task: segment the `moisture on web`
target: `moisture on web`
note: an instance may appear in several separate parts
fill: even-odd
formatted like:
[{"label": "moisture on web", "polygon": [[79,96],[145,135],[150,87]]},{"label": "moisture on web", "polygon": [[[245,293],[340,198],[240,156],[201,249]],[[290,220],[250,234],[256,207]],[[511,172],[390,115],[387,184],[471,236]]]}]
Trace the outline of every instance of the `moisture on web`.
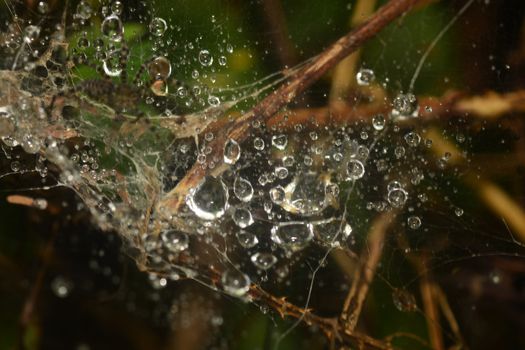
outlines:
[{"label": "moisture on web", "polygon": [[[46,193],[65,187],[76,194],[80,206],[89,211],[93,226],[116,233],[123,242],[123,249],[147,275],[154,289],[161,290],[181,279],[192,279],[237,302],[257,305],[263,313],[269,313],[278,330],[270,338],[271,347],[284,347],[303,322],[326,336],[326,344],[365,345],[371,348],[387,348],[401,339],[421,348],[438,340],[450,345],[465,344],[445,295],[457,291],[457,277],[480,278],[479,285],[498,285],[505,276],[497,267],[523,258],[523,210],[509,190],[519,182],[519,175],[503,177],[520,145],[509,129],[513,122],[500,120],[519,110],[520,93],[475,94],[461,79],[462,68],[454,58],[479,43],[457,41],[458,29],[466,26],[468,11],[486,11],[489,5],[473,0],[455,4],[446,2],[415,9],[401,17],[307,89],[300,85],[287,96],[278,96],[323,60],[321,50],[348,31],[341,24],[351,18],[354,26],[373,13],[361,0],[344,6],[336,18],[329,4],[316,16],[332,18],[323,24],[300,27],[313,13],[266,4],[267,17],[251,27],[239,13],[254,11],[255,3],[198,8],[183,1],[176,7],[168,1],[144,2],[38,2],[32,7],[23,1],[6,1],[0,51],[0,136],[2,140],[1,179],[10,202],[46,210]],[[402,327],[359,328],[364,315],[381,313],[373,308],[383,309],[401,320]],[[260,26],[277,24],[273,16],[280,11],[291,18],[287,35],[282,36],[267,29],[259,36]],[[485,277],[464,272],[488,261],[496,264]],[[60,280],[53,289],[63,294],[72,287]],[[496,62],[492,66],[500,78],[509,68]],[[413,325],[417,321],[427,322],[428,334]],[[490,161],[495,154],[506,160],[495,165]],[[277,111],[266,116],[266,107]],[[290,322],[280,325],[281,316]]]}]

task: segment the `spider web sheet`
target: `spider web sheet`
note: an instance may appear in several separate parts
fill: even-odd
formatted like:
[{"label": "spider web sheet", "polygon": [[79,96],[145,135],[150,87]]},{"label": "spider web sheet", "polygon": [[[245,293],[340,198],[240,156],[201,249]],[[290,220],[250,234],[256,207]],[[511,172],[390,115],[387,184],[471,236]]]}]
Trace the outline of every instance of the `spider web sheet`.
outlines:
[{"label": "spider web sheet", "polygon": [[[459,28],[465,25],[464,12],[487,11],[485,2],[441,2],[417,9],[396,21],[364,47],[356,68],[359,74],[373,74],[369,81],[353,83],[347,98],[348,114],[360,112],[365,105],[378,112],[350,123],[294,122],[299,110],[327,106],[332,75],[327,75],[280,113],[284,117],[274,125],[254,123],[245,142],[226,141],[222,159],[215,156],[212,148],[223,130],[202,132],[216,121],[235,120],[290,77],[332,41],[346,33],[355,3],[332,1],[327,4],[292,1],[283,5],[291,51],[302,59],[283,69],[275,50],[276,33],[267,25],[259,2],[221,2],[207,3],[156,1],[149,3],[124,3],[122,11],[116,3],[88,5],[94,11],[88,15],[83,1],[45,10],[14,1],[4,1],[2,29],[2,73],[6,83],[2,85],[2,165],[0,177],[4,193],[42,198],[59,186],[73,190],[92,215],[94,225],[117,232],[140,268],[146,270],[155,289],[163,289],[169,281],[189,277],[223,294],[251,302],[250,286],[259,286],[303,308],[327,316],[336,316],[356,277],[360,259],[371,253],[381,255],[377,266],[364,266],[375,275],[366,309],[373,314],[396,308],[405,313],[388,312],[396,317],[400,327],[370,331],[372,336],[382,337],[403,332],[427,335],[415,325],[426,320],[418,290],[422,279],[436,278],[446,290],[463,271],[488,262],[523,258],[523,245],[511,225],[480,198],[478,190],[492,180],[510,193],[518,186],[519,177],[484,161],[495,154],[510,159],[518,143],[504,122],[483,120],[464,116],[448,119],[413,117],[418,109],[432,115],[431,106],[418,105],[407,113],[397,110],[395,100],[410,104],[410,94],[441,96],[454,89],[468,90],[458,58],[471,43],[461,42]],[[195,165],[216,175],[206,177],[187,194],[184,207],[167,218],[157,206]],[[127,97],[136,107],[123,109],[112,98],[86,90],[86,86],[98,87],[107,80],[115,91],[128,86],[135,92]],[[304,315],[284,325],[273,316],[277,331],[272,342],[274,348],[286,347]],[[117,41],[105,32],[104,24],[111,15],[123,26]],[[158,57],[167,60],[170,72],[153,79]],[[482,283],[500,283],[497,267],[488,271]],[[457,340],[451,329],[435,321],[449,343]],[[506,68],[493,62],[501,80]],[[372,238],[380,240],[380,252],[374,251]],[[127,82],[118,71],[126,64]],[[163,33],[155,35],[154,20]],[[265,312],[266,304],[253,300]],[[329,297],[338,303],[325,303]],[[108,75],[108,65],[115,65]]]}]

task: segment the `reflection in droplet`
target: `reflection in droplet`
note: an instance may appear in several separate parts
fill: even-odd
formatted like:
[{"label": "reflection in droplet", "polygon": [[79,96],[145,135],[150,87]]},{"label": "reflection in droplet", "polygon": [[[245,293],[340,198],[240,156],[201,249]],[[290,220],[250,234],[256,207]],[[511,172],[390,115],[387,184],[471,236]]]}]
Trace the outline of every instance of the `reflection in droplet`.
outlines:
[{"label": "reflection in droplet", "polygon": [[251,259],[252,263],[258,268],[262,270],[266,270],[270,268],[277,262],[277,258],[272,254],[267,252],[259,252],[254,254],[253,254],[250,259]]},{"label": "reflection in droplet", "polygon": [[307,246],[313,237],[313,229],[312,224],[296,223],[281,223],[281,224],[273,226],[271,230],[271,237],[274,242],[283,248],[288,249],[295,251],[302,249]]},{"label": "reflection in droplet", "polygon": [[226,186],[220,179],[209,176],[207,176],[196,188],[192,189],[186,199],[186,202],[189,208],[200,218],[206,220],[213,220],[222,216],[227,208],[228,196],[228,191]]},{"label": "reflection in droplet", "polygon": [[221,277],[221,281],[224,291],[233,296],[237,297],[241,297],[246,294],[249,290],[250,286],[250,278],[245,274],[237,270],[229,269],[224,271]]},{"label": "reflection in droplet", "polygon": [[236,197],[240,200],[244,202],[248,202],[252,199],[254,191],[252,186],[250,182],[246,179],[240,177],[236,177],[235,182],[234,180],[233,190]]}]

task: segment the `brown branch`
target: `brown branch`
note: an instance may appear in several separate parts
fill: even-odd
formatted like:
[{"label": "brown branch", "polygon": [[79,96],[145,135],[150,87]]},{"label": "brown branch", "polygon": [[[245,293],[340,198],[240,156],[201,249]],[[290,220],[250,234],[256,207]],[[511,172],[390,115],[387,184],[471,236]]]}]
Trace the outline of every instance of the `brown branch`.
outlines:
[{"label": "brown branch", "polygon": [[392,212],[387,212],[378,217],[374,222],[368,237],[366,251],[361,255],[359,267],[354,274],[354,281],[344,303],[341,315],[340,320],[346,330],[350,332],[353,332],[357,323],[371,283],[374,277],[376,270],[381,258],[383,249],[385,236],[392,219],[395,214]]},{"label": "brown branch", "polygon": [[278,298],[260,288],[258,285],[252,285],[249,293],[253,300],[260,301],[278,312],[282,318],[288,317],[292,317],[297,319],[301,318],[303,322],[309,325],[314,325],[323,331],[329,340],[336,340],[345,345],[353,345],[360,349],[392,349],[391,345],[387,342],[376,339],[361,333],[348,330],[341,325],[336,318],[324,318],[313,314],[310,310],[301,308],[291,303],[287,302],[285,298]]},{"label": "brown branch", "polygon": [[[179,210],[189,190],[197,185],[207,174],[216,175],[223,171],[222,160],[223,143],[228,139],[233,139],[240,143],[249,136],[253,121],[257,120],[264,123],[282,108],[291,102],[337,63],[345,57],[356,50],[366,41],[373,37],[388,24],[409,10],[419,0],[392,0],[377,11],[371,18],[340,39],[330,46],[322,53],[292,76],[290,80],[260,102],[250,111],[230,123],[225,131],[216,137],[209,145],[213,152],[207,156],[205,165],[195,164],[173,190],[168,193],[158,204],[159,211],[170,217]],[[215,165],[213,173],[207,170],[211,162],[220,166]]]}]

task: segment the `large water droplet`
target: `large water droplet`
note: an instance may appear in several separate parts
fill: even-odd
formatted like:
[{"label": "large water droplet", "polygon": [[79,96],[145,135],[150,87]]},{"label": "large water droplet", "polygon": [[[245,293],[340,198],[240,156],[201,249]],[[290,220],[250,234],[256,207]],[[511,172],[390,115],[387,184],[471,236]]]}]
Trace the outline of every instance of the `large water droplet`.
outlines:
[{"label": "large water droplet", "polygon": [[364,86],[368,86],[369,85],[375,80],[375,75],[374,71],[370,69],[367,69],[361,68],[356,75],[356,80],[358,85]]},{"label": "large water droplet", "polygon": [[288,140],[287,136],[283,134],[279,134],[281,135],[276,135],[272,136],[272,145],[278,149],[280,150],[284,150],[286,148]]},{"label": "large water droplet", "polygon": [[354,181],[359,179],[363,177],[365,172],[365,170],[364,166],[362,162],[356,159],[351,159],[348,161],[347,168],[347,179],[351,181]]},{"label": "large water droplet", "polygon": [[232,216],[233,220],[237,226],[241,228],[245,228],[251,225],[254,221],[251,213],[248,209],[244,208],[236,208],[233,213]]},{"label": "large water droplet", "polygon": [[421,219],[417,216],[409,216],[407,220],[408,227],[414,230],[419,228],[420,227],[422,223]]},{"label": "large water droplet", "polygon": [[189,245],[189,238],[187,234],[183,232],[174,230],[168,230],[161,233],[161,238],[166,248],[174,252],[179,252],[183,251],[187,249]]},{"label": "large water droplet", "polygon": [[155,58],[149,63],[148,67],[148,71],[150,75],[153,79],[160,80],[166,80],[171,75],[172,69],[170,61],[166,58],[161,56]]},{"label": "large water droplet", "polygon": [[241,150],[240,146],[237,141],[236,141],[232,139],[228,139],[225,143],[223,152],[224,156],[224,162],[227,164],[235,164],[239,159],[241,154]]},{"label": "large water droplet", "polygon": [[259,252],[254,254],[253,254],[250,259],[251,259],[252,263],[258,268],[262,270],[266,270],[270,268],[277,262],[277,258],[272,254],[267,252]]},{"label": "large water droplet", "polygon": [[224,291],[233,296],[237,297],[241,297],[246,294],[249,290],[250,286],[250,278],[245,274],[237,270],[229,269],[224,271],[221,277],[221,281]]},{"label": "large water droplet", "polygon": [[211,66],[213,62],[213,57],[209,51],[207,50],[201,50],[198,55],[198,59],[202,66]]},{"label": "large water droplet", "polygon": [[393,102],[392,116],[395,117],[407,118],[408,117],[418,117],[418,104],[417,99],[414,94],[409,93],[407,94],[401,94],[397,95]]},{"label": "large water droplet", "polygon": [[250,231],[240,230],[237,234],[237,238],[241,246],[245,248],[251,248],[258,244],[258,239],[256,235]]},{"label": "large water droplet", "polygon": [[103,20],[101,27],[102,34],[106,36],[110,40],[115,42],[119,42],[122,40],[124,29],[122,22],[118,16],[114,15],[110,15]]},{"label": "large water droplet", "polygon": [[393,206],[391,207],[399,208],[403,206],[407,200],[408,198],[408,193],[402,188],[396,188],[389,191],[388,192],[387,198],[388,202]]},{"label": "large water droplet", "polygon": [[274,242],[284,248],[289,250],[296,251],[302,249],[307,246],[313,237],[313,228],[311,224],[295,223],[290,223],[286,222],[273,226],[271,230],[271,237]]},{"label": "large water droplet", "polygon": [[286,200],[280,205],[286,210],[292,213],[308,216],[316,215],[323,211],[327,207],[328,203],[326,197],[326,186],[328,183],[325,177],[314,172],[299,173],[291,183],[286,186],[285,191],[286,195],[285,196]]},{"label": "large water droplet", "polygon": [[165,20],[161,18],[158,17],[154,17],[150,23],[149,28],[150,31],[154,36],[159,37],[163,36],[167,28],[167,24]]},{"label": "large water droplet", "polygon": [[235,196],[240,200],[244,202],[248,202],[252,199],[254,191],[252,186],[250,182],[247,180],[243,178],[239,177],[237,177],[234,182],[233,189]]},{"label": "large water droplet", "polygon": [[213,220],[222,216],[227,208],[228,196],[228,191],[226,186],[220,179],[209,176],[207,176],[196,188],[192,189],[186,199],[186,202],[189,208],[200,218],[206,220]]}]

